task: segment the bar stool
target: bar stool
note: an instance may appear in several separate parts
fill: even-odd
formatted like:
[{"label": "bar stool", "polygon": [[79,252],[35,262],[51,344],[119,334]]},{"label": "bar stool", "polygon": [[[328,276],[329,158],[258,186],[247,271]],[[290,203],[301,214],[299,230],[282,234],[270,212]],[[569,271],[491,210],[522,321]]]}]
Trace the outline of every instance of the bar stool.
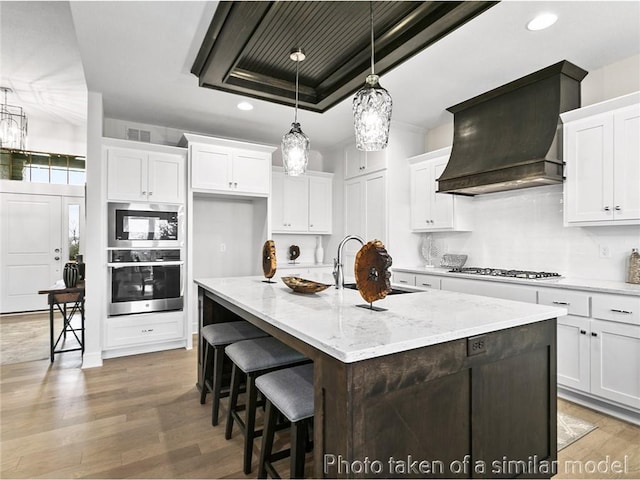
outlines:
[{"label": "bar stool", "polygon": [[[303,478],[308,427],[313,423],[314,405],[313,363],[284,369],[263,375],[256,380],[256,385],[266,399],[265,423],[260,454],[258,478],[267,478],[267,473],[273,478],[281,478],[271,463],[290,456],[290,478]],[[276,419],[279,411],[291,424],[291,448],[280,452],[272,453],[275,431],[279,429],[276,425]]]},{"label": "bar stool", "polygon": [[[225,350],[227,357],[233,362],[229,406],[225,434],[226,439],[231,439],[234,422],[238,424],[239,429],[244,436],[244,448],[243,467],[245,475],[250,473],[254,438],[262,435],[262,429],[255,430],[255,420],[257,404],[257,391],[255,387],[256,378],[268,372],[285,367],[311,361],[302,354],[272,337],[267,337],[241,341],[229,345]],[[238,397],[242,373],[246,378],[246,403],[238,406]],[[246,411],[244,422],[239,414],[242,410]]]},{"label": "bar stool", "polygon": [[211,391],[213,396],[212,413],[212,426],[218,425],[219,399],[229,395],[229,391],[222,392],[222,381],[224,357],[224,350],[226,346],[238,341],[269,336],[264,331],[245,321],[234,321],[207,325],[202,328],[201,333],[203,340],[204,357],[203,362],[204,367],[203,382],[200,399],[201,404],[205,404],[207,392]]}]

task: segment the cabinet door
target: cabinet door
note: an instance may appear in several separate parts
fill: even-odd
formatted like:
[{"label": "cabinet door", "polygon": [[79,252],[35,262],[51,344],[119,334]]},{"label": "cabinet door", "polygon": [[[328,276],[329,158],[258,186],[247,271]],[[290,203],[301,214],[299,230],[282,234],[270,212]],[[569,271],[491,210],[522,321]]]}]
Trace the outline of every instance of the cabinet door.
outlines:
[{"label": "cabinet door", "polygon": [[235,151],[233,157],[233,189],[242,192],[269,195],[270,191],[271,163],[271,155],[249,151]]},{"label": "cabinet door", "polygon": [[387,149],[383,149],[385,150],[364,152],[364,164],[363,173],[371,173],[380,170],[386,169],[387,165]]},{"label": "cabinet door", "polygon": [[122,201],[147,201],[147,183],[148,153],[143,151],[133,149],[109,148],[107,152],[107,194],[109,200]]},{"label": "cabinet door", "polygon": [[635,105],[615,113],[614,118],[615,135],[614,140],[615,157],[614,166],[614,183],[613,187],[614,197],[614,220],[640,220],[640,190],[638,186],[640,178],[640,105]]},{"label": "cabinet door", "polygon": [[284,213],[285,231],[298,232],[308,232],[308,226],[309,197],[308,178],[305,176],[285,176],[283,184],[284,194],[284,203],[283,207]]},{"label": "cabinet door", "polygon": [[275,171],[272,174],[272,190],[271,201],[272,223],[272,231],[275,233],[286,231],[286,221],[284,215],[285,193],[284,189],[285,175],[283,172]]},{"label": "cabinet door", "polygon": [[196,189],[217,190],[221,190],[228,191],[232,189],[231,175],[232,161],[232,150],[227,148],[209,145],[199,144],[195,144],[191,146],[192,175],[191,180],[192,188]]},{"label": "cabinet door", "polygon": [[357,149],[355,144],[351,144],[345,148],[344,156],[345,158],[345,164],[344,168],[345,174],[345,178],[350,178],[355,176],[362,175],[365,168],[365,153]]},{"label": "cabinet door", "polygon": [[449,278],[443,277],[441,281],[441,289],[445,290],[505,299],[533,303],[537,303],[537,292],[535,287],[520,285],[514,285],[505,283],[488,281],[464,279],[460,278]]},{"label": "cabinet door", "polygon": [[420,231],[431,227],[429,205],[430,207],[430,186],[432,185],[431,174],[431,170],[428,163],[419,163],[411,166],[410,170],[411,212],[411,226],[412,230]]},{"label": "cabinet door", "polygon": [[589,391],[590,378],[589,377],[590,367],[589,369],[590,356],[589,352],[590,346],[590,332],[589,319],[568,315],[567,316],[559,317],[557,321],[557,380],[559,384],[587,392]]},{"label": "cabinet door", "polygon": [[422,274],[415,274],[415,286],[422,288],[439,289],[441,288],[441,278],[437,276]]},{"label": "cabinet door", "polygon": [[640,326],[605,321],[591,320],[591,393],[630,406],[640,409]]},{"label": "cabinet door", "polygon": [[330,234],[332,231],[332,179],[330,178],[309,176],[309,232]]},{"label": "cabinet door", "polygon": [[150,153],[148,165],[148,201],[168,203],[184,203],[184,160],[180,155],[176,155],[156,153]]},{"label": "cabinet door", "polygon": [[438,189],[438,184],[437,180],[441,175],[447,165],[449,156],[438,160],[434,160],[431,164],[432,168],[432,175],[431,182],[429,186],[431,203],[431,210],[432,228],[443,228],[450,229],[454,227],[453,220],[454,210],[454,195],[443,193],[436,193]]},{"label": "cabinet door", "polygon": [[386,193],[386,176],[385,172],[380,172],[363,177],[364,197],[363,203],[364,205],[365,230],[363,238],[365,242],[376,239],[380,240],[386,245],[387,238],[386,231],[386,208],[387,204]]},{"label": "cabinet door", "polygon": [[568,146],[566,151],[567,172],[565,205],[567,222],[600,221],[613,219],[613,117],[609,114],[602,114],[568,124],[566,129]]}]

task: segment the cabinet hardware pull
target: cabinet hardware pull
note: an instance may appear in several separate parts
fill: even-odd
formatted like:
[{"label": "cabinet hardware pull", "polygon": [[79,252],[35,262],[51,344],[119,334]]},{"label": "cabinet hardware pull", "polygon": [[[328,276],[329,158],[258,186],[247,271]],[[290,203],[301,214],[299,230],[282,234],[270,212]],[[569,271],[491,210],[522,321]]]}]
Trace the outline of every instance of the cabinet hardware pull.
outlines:
[{"label": "cabinet hardware pull", "polygon": [[54,251],[55,253],[59,253],[60,252],[60,248],[56,248]]},{"label": "cabinet hardware pull", "polygon": [[615,210],[618,211],[622,210],[621,209],[621,208],[618,204],[616,207],[615,205]]},{"label": "cabinet hardware pull", "polygon": [[585,335],[586,335],[587,332],[584,330],[580,330],[580,334]]},{"label": "cabinet hardware pull", "polygon": [[399,283],[406,283],[404,284],[409,283],[405,280],[399,280]]},{"label": "cabinet hardware pull", "polygon": [[632,314],[632,311],[623,310],[619,309],[611,309],[612,312],[627,314]]},{"label": "cabinet hardware pull", "polygon": [[59,256],[55,256],[54,259],[55,260],[57,261],[61,259],[60,258]]},{"label": "cabinet hardware pull", "polygon": [[151,196],[152,194],[153,196],[153,191],[152,193],[151,191],[147,194]]},{"label": "cabinet hardware pull", "polygon": [[230,183],[228,185],[230,189],[232,186],[232,182],[228,182]]},{"label": "cabinet hardware pull", "polygon": [[432,285],[428,283],[423,283],[420,285],[424,286],[431,287]]},{"label": "cabinet hardware pull", "polygon": [[146,191],[142,191],[142,195],[146,195],[148,193]]},{"label": "cabinet hardware pull", "polygon": [[237,182],[234,182],[234,188],[237,188]]},{"label": "cabinet hardware pull", "polygon": [[591,336],[596,337],[599,335],[595,332],[591,332]]},{"label": "cabinet hardware pull", "polygon": [[311,224],[310,223],[310,227],[313,227],[315,225]]},{"label": "cabinet hardware pull", "polygon": [[568,302],[556,301],[552,301],[553,304],[563,305],[567,305],[567,306],[571,304]]},{"label": "cabinet hardware pull", "polygon": [[605,206],[604,209],[604,211],[610,211],[610,207],[609,206]]}]

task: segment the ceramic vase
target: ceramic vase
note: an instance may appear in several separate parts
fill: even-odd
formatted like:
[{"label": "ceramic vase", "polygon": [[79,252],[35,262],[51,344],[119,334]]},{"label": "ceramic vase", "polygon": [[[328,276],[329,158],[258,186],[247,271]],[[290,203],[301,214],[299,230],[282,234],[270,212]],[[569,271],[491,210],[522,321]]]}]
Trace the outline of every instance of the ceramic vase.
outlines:
[{"label": "ceramic vase", "polygon": [[315,264],[322,264],[323,262],[324,255],[324,251],[322,246],[321,237],[317,236],[316,239],[316,246],[314,254]]},{"label": "ceramic vase", "polygon": [[74,263],[66,263],[63,272],[63,280],[65,284],[66,288],[72,288],[76,286],[78,281],[79,275],[78,266]]}]

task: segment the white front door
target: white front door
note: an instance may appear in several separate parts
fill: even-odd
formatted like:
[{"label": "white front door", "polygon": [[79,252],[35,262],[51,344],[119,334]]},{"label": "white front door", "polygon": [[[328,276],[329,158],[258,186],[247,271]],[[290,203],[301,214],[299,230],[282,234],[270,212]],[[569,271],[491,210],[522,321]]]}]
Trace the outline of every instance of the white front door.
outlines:
[{"label": "white front door", "polygon": [[61,197],[55,196],[2,193],[0,200],[0,252],[0,313],[40,310],[47,308],[47,297],[36,292],[50,286],[62,277],[62,271],[65,261],[62,242],[62,214]]}]

